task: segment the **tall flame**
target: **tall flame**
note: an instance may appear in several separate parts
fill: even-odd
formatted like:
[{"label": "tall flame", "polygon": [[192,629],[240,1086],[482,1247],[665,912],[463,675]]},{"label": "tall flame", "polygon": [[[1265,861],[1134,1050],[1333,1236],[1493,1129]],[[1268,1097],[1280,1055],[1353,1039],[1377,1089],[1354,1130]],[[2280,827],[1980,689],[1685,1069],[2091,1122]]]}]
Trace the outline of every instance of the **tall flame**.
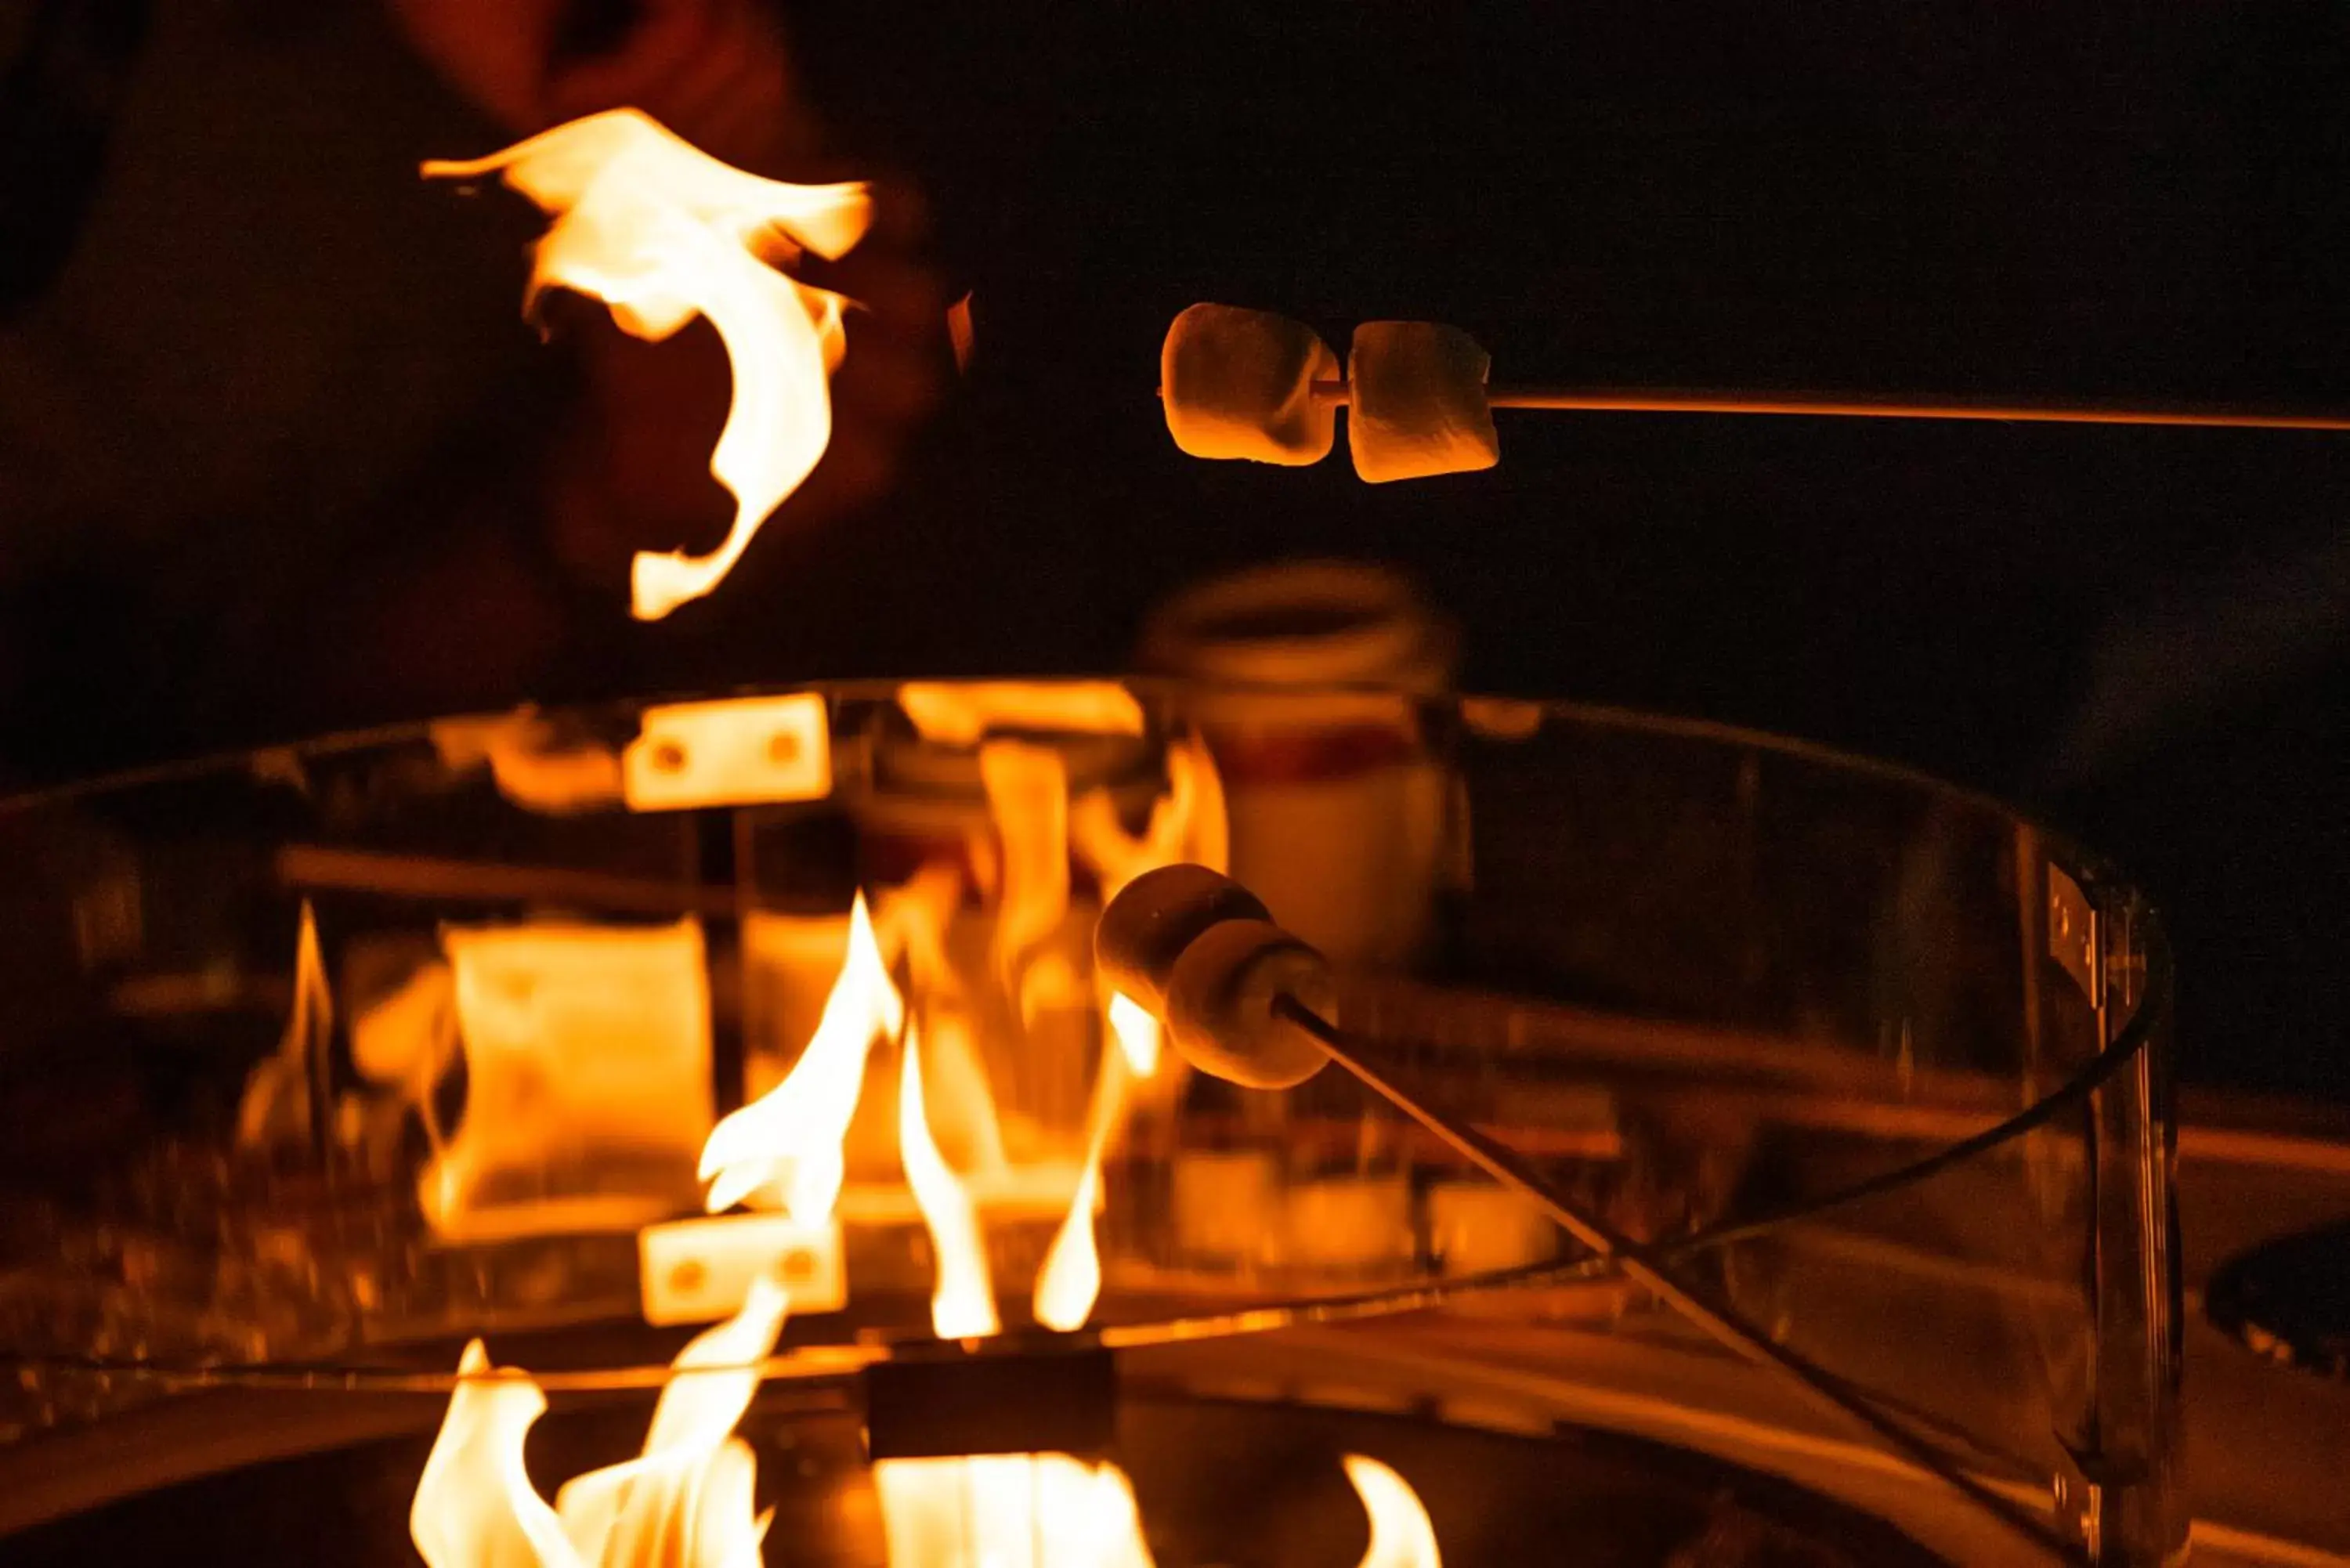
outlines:
[{"label": "tall flame", "polygon": [[1440,1558],[1431,1521],[1413,1488],[1394,1469],[1365,1456],[1349,1454],[1343,1459],[1344,1467],[1370,1519],[1370,1542],[1357,1568],[1440,1568]]},{"label": "tall flame", "polygon": [[899,1105],[900,1153],[908,1180],[932,1241],[935,1274],[931,1308],[933,1332],[941,1338],[983,1337],[1000,1331],[986,1253],[972,1200],[939,1152],[925,1118],[918,1031],[908,1030],[903,1050]]},{"label": "tall flame", "polygon": [[1122,1122],[1128,1078],[1148,1078],[1156,1068],[1159,1046],[1158,1022],[1120,992],[1113,995],[1107,1014],[1116,1047],[1104,1051],[1088,1116],[1087,1151],[1078,1186],[1036,1277],[1032,1300],[1033,1314],[1041,1324],[1059,1332],[1071,1332],[1084,1325],[1098,1296],[1102,1277],[1094,1220],[1102,1182],[1102,1163],[1110,1140]]},{"label": "tall flame", "polygon": [[411,1503],[411,1536],[429,1568],[563,1568],[578,1561],[556,1515],[533,1488],[524,1465],[524,1438],[547,1406],[543,1392],[526,1376],[508,1369],[492,1370],[484,1345],[477,1338],[463,1352],[459,1381]]},{"label": "tall flame", "polygon": [[698,315],[709,319],[724,343],[733,371],[733,405],[713,452],[710,472],[737,502],[728,536],[710,556],[639,552],[632,566],[633,614],[652,620],[717,587],[767,515],[806,479],[827,446],[831,431],[828,377],[844,352],[841,296],[791,280],[767,260],[795,261],[804,250],[834,259],[857,244],[869,223],[870,203],[862,183],[801,186],[752,176],[710,157],[638,110],[623,109],[575,120],[480,160],[423,163],[426,178],[473,179],[494,172],[556,218],[538,245],[525,306],[550,286],[565,286],[607,302],[619,327],[640,338],[660,342]]},{"label": "tall flame", "polygon": [[1067,911],[1069,897],[1068,780],[1065,760],[1057,749],[1013,740],[991,739],[979,747],[980,772],[997,831],[1002,858],[1002,892],[994,931],[993,956],[997,972],[1008,993],[1022,999],[1024,1015],[1034,1015],[1021,973],[1028,956],[1050,939]]},{"label": "tall flame", "polygon": [[774,1192],[793,1218],[812,1221],[830,1215],[846,1173],[843,1144],[859,1097],[870,1050],[879,1038],[896,1035],[904,1025],[904,1003],[890,979],[861,892],[852,907],[846,956],[809,1045],[784,1079],[764,1096],[722,1119],[704,1145],[700,1168],[701,1179],[711,1182],[706,1207],[714,1213],[756,1194]]},{"label": "tall flame", "polygon": [[292,1007],[276,1053],[255,1065],[243,1091],[239,1109],[238,1143],[246,1147],[263,1147],[305,1137],[326,1120],[324,1070],[332,1031],[334,1010],[312,905],[305,898],[300,909]]},{"label": "tall flame", "polygon": [[755,1568],[767,1521],[752,1512],[755,1459],[746,1442],[731,1434],[757,1389],[761,1364],[773,1348],[785,1321],[789,1300],[781,1286],[764,1277],[754,1282],[738,1315],[694,1338],[672,1363],[678,1374],[663,1387],[639,1458],[586,1473],[568,1483],[557,1493],[556,1511],[583,1562],[607,1567]]},{"label": "tall flame", "polygon": [[737,1315],[691,1341],[673,1364],[677,1374],[663,1388],[640,1457],[584,1474],[564,1486],[551,1509],[536,1492],[524,1465],[524,1444],[529,1428],[546,1407],[544,1393],[525,1374],[492,1367],[481,1340],[471,1343],[461,1359],[459,1382],[412,1502],[410,1532],[429,1568],[757,1568],[767,1520],[754,1513],[754,1456],[733,1429],[750,1402],[786,1315],[787,1298],[780,1286],[764,1279],[754,1283]]},{"label": "tall flame", "polygon": [[[1083,1326],[1099,1295],[1101,1272],[1094,1215],[1100,1198],[1102,1161],[1126,1118],[1131,1087],[1156,1075],[1160,1057],[1160,1028],[1149,1012],[1122,993],[1112,993],[1105,1009],[1105,1023],[1117,1049],[1104,1052],[1088,1115],[1087,1154],[1080,1181],[1035,1281],[1031,1307],[1039,1324],[1065,1333]],[[1128,834],[1108,792],[1093,792],[1067,814],[1068,836],[1076,850],[1095,870],[1105,903],[1115,898],[1129,880],[1149,870],[1190,857],[1221,869],[1225,858],[1225,823],[1221,782],[1204,742],[1187,737],[1169,748],[1170,790],[1156,802],[1140,836]]]}]

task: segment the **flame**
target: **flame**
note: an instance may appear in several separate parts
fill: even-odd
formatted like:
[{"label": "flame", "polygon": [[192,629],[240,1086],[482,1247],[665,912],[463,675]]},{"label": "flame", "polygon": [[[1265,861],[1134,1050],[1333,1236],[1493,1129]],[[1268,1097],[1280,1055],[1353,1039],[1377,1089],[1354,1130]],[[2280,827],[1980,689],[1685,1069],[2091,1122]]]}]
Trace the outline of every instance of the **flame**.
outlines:
[{"label": "flame", "polygon": [[424,177],[466,180],[496,172],[555,219],[538,244],[525,307],[550,286],[563,286],[604,300],[621,329],[650,341],[665,339],[697,315],[708,317],[724,343],[734,376],[732,407],[712,457],[711,472],[737,502],[727,539],[707,556],[639,552],[632,566],[633,614],[653,620],[718,586],[765,517],[806,478],[827,446],[831,431],[828,377],[845,351],[841,296],[791,280],[762,258],[795,261],[804,250],[835,259],[862,239],[871,213],[862,183],[806,186],[760,179],[711,158],[638,110],[623,109],[579,119],[478,161],[424,162]]},{"label": "flame", "polygon": [[306,898],[300,909],[292,1007],[276,1052],[255,1065],[241,1096],[237,1140],[244,1147],[264,1147],[306,1137],[324,1115],[324,1078],[334,1013],[313,908]]},{"label": "flame", "polygon": [[953,971],[944,945],[945,931],[964,895],[963,869],[951,859],[928,862],[903,884],[877,895],[876,930],[885,948],[904,950],[911,981],[919,993],[926,997],[953,982]]},{"label": "flame", "polygon": [[1024,1016],[1033,1016],[1020,980],[1027,957],[1052,937],[1067,911],[1069,897],[1068,832],[1068,782],[1065,759],[1057,750],[1017,741],[990,740],[979,748],[980,771],[1002,848],[1002,888],[993,940],[993,959],[1006,992],[1022,997]]},{"label": "flame", "polygon": [[1106,903],[1136,877],[1166,865],[1187,860],[1222,872],[1229,865],[1228,827],[1222,785],[1211,754],[1198,737],[1185,737],[1170,743],[1167,753],[1169,789],[1155,804],[1140,836],[1128,834],[1120,821],[1117,803],[1108,791],[1092,791],[1074,804],[1067,817],[1072,849],[1097,873]]},{"label": "flame", "polygon": [[[1125,1120],[1131,1086],[1156,1075],[1162,1050],[1158,1020],[1121,992],[1111,994],[1104,1019],[1118,1049],[1104,1054],[1088,1113],[1087,1156],[1080,1180],[1035,1283],[1034,1316],[1046,1327],[1067,1333],[1083,1325],[1097,1299],[1102,1281],[1094,1216],[1100,1199],[1102,1161]],[[1170,791],[1155,803],[1141,836],[1128,835],[1107,792],[1090,793],[1068,815],[1069,840],[1096,872],[1106,903],[1137,876],[1189,857],[1221,869],[1225,855],[1225,826],[1221,781],[1204,743],[1191,736],[1170,745]]]},{"label": "flame", "polygon": [[909,1029],[903,1049],[899,1105],[900,1153],[907,1179],[931,1239],[936,1269],[931,1310],[933,1331],[941,1338],[985,1337],[999,1332],[986,1253],[971,1197],[938,1152],[925,1118],[918,1032]]},{"label": "flame", "polygon": [[704,1146],[700,1168],[701,1179],[712,1182],[706,1206],[714,1213],[757,1194],[777,1193],[786,1212],[809,1222],[827,1218],[836,1203],[845,1171],[843,1143],[856,1109],[870,1050],[877,1038],[897,1035],[904,1024],[904,1004],[889,974],[862,893],[852,907],[846,956],[814,1035],[792,1070],[766,1096],[722,1119]]},{"label": "flame", "polygon": [[1114,1463],[1089,1464],[1065,1454],[1043,1453],[882,1461],[874,1468],[890,1568],[1153,1568],[1133,1493],[1124,1473]]},{"label": "flame", "polygon": [[587,1473],[566,1484],[551,1509],[530,1483],[522,1453],[528,1429],[547,1407],[543,1392],[525,1373],[491,1367],[482,1341],[470,1343],[460,1362],[460,1379],[412,1502],[410,1532],[429,1568],[756,1568],[768,1518],[753,1513],[754,1455],[732,1429],[748,1406],[787,1314],[787,1297],[779,1284],[755,1281],[736,1316],[694,1338],[676,1358],[639,1458]]},{"label": "flame", "polygon": [[936,1113],[925,1117],[935,1139],[943,1136],[946,1148],[959,1149],[962,1168],[974,1173],[1002,1178],[1011,1168],[993,1093],[970,1019],[932,998],[925,1017],[923,1042],[930,1081],[940,1087],[942,1100]]},{"label": "flame", "polygon": [[1093,1213],[1099,1200],[1104,1138],[1091,1138],[1079,1182],[1035,1281],[1031,1307],[1038,1324],[1058,1332],[1072,1332],[1083,1326],[1099,1294],[1102,1278]]},{"label": "flame", "polygon": [[1370,1542],[1357,1568],[1440,1568],[1440,1558],[1431,1521],[1413,1488],[1396,1470],[1367,1456],[1349,1454],[1342,1459],[1347,1473],[1370,1518]]},{"label": "flame", "polygon": [[1159,1022],[1146,1009],[1121,992],[1113,993],[1107,1011],[1107,1022],[1128,1065],[1138,1078],[1149,1078],[1155,1073],[1160,1054],[1161,1040]]},{"label": "flame", "polygon": [[657,1564],[690,1568],[755,1568],[767,1521],[752,1511],[755,1460],[747,1444],[731,1433],[755,1393],[764,1360],[773,1348],[785,1319],[788,1299],[781,1286],[764,1277],[754,1282],[737,1316],[695,1337],[672,1363],[677,1373],[664,1387],[639,1458],[589,1472],[567,1483],[556,1496],[556,1511],[584,1562],[616,1568]]},{"label": "flame", "polygon": [[1128,1078],[1147,1078],[1156,1070],[1159,1044],[1157,1021],[1121,993],[1113,993],[1108,1015],[1118,1048],[1104,1052],[1088,1115],[1087,1155],[1078,1183],[1036,1278],[1032,1301],[1033,1314],[1041,1324],[1059,1332],[1072,1332],[1084,1324],[1097,1299],[1102,1280],[1094,1217],[1100,1199],[1102,1164],[1110,1140],[1123,1123]]},{"label": "flame", "polygon": [[429,1568],[567,1568],[579,1562],[556,1513],[534,1490],[524,1465],[524,1441],[529,1428],[546,1408],[545,1395],[526,1376],[510,1369],[492,1369],[483,1343],[476,1338],[464,1350],[459,1366],[460,1378],[411,1503],[411,1537]]}]

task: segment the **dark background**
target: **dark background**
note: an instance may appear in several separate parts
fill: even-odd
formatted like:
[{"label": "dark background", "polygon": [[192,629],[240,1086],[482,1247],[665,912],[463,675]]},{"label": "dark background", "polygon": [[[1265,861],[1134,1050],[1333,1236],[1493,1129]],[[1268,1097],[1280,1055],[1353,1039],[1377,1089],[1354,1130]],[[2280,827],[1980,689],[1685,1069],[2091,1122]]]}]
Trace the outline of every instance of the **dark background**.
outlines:
[{"label": "dark background", "polygon": [[883,601],[901,606],[912,662],[968,670],[1110,663],[1142,607],[1176,578],[1284,550],[1363,553],[1408,564],[1465,623],[1472,685],[1664,709],[1786,731],[1908,761],[2024,801],[2120,858],[2155,888],[2181,952],[2182,1046],[2191,1076],[2296,1092],[2350,1093],[2350,438],[2325,435],[1504,413],[1499,470],[1373,489],[1337,459],[1307,472],[1191,462],[1171,449],[1149,401],[1158,337],[1184,304],[1211,298],[1308,317],[1338,343],[1356,319],[1394,316],[1457,321],[1492,348],[1496,379],[2350,403],[2350,13],[2331,5],[2118,8],[1857,4],[1616,7],[1265,2],[1180,6],[861,5],[798,19],[810,79],[850,139],[920,171],[974,299],[981,350],[965,403],[931,446],[885,528],[950,548],[872,551],[876,578],[808,628],[816,663]]},{"label": "dark background", "polygon": [[2133,867],[2166,906],[2181,961],[2182,1044],[2191,1076],[2247,1086],[2350,1096],[2350,840],[2342,786],[2350,735],[2350,436],[1636,416],[1501,415],[1504,462],[1492,472],[1373,489],[1337,459],[1308,472],[1192,462],[1172,449],[1152,398],[1158,341],[1177,309],[1208,298],[1306,317],[1339,344],[1356,320],[1393,316],[1458,322],[1493,350],[1496,379],[2350,404],[2350,12],[2333,5],[2128,8],[1828,3],[1657,7],[1294,0],[1177,5],[860,3],[792,8],[805,77],[846,150],[927,190],[943,265],[973,296],[979,357],[882,507],[821,535],[770,529],[742,590],[614,639],[569,691],[851,674],[1116,668],[1147,605],[1191,576],[1272,556],[1341,552],[1403,564],[1465,625],[1471,685],[1694,713],[1883,753],[2021,800]]}]

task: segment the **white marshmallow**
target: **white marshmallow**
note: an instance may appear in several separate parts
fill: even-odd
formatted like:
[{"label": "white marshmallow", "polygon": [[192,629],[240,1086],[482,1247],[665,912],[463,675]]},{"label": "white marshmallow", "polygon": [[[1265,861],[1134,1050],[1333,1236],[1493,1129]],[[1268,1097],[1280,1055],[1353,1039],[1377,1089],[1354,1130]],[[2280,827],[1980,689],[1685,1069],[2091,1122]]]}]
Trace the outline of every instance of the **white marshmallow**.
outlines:
[{"label": "white marshmallow", "polygon": [[1335,441],[1335,405],[1314,397],[1314,381],[1338,378],[1336,355],[1309,327],[1276,315],[1212,304],[1196,304],[1184,310],[1171,323],[1162,348],[1160,385],[1166,421],[1178,447],[1190,455],[1211,459],[1242,459],[1290,466],[1310,465],[1328,454]]},{"label": "white marshmallow", "polygon": [[1328,1059],[1321,1045],[1296,1024],[1273,1012],[1275,999],[1286,994],[1325,1020],[1335,1020],[1337,997],[1328,963],[1320,953],[1268,922],[1233,919],[1211,926],[1181,952],[1167,982],[1165,1020],[1169,1040],[1191,1066],[1250,1089],[1286,1089],[1313,1077]]},{"label": "white marshmallow", "polygon": [[1102,980],[1155,1017],[1164,1017],[1170,979],[1180,958],[1211,926],[1232,920],[1268,921],[1271,918],[1263,904],[1245,888],[1207,867],[1180,863],[1153,869],[1132,879],[1100,916],[1095,933],[1095,969]]},{"label": "white marshmallow", "polygon": [[1268,921],[1263,904],[1240,885],[1201,866],[1178,864],[1144,874],[1121,891],[1100,918],[1095,935],[1096,972],[1107,984],[1160,1019],[1177,1053],[1196,1068],[1249,1088],[1289,1088],[1315,1074],[1327,1058],[1319,1043],[1272,1010],[1275,998],[1285,993],[1326,1020],[1336,1019],[1336,993],[1329,965],[1323,955]]},{"label": "white marshmallow", "polygon": [[1348,444],[1357,472],[1365,482],[1377,483],[1485,469],[1498,463],[1498,440],[1485,394],[1491,356],[1464,331],[1435,322],[1379,321],[1358,325],[1350,347]]}]

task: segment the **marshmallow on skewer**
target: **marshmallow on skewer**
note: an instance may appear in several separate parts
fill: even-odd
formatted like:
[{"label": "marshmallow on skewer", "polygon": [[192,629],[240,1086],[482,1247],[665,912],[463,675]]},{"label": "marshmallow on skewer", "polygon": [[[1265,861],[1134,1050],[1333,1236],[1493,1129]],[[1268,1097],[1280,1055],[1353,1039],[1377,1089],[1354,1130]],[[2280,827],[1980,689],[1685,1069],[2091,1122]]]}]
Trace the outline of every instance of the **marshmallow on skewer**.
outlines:
[{"label": "marshmallow on skewer", "polygon": [[1180,957],[1209,927],[1230,920],[1270,921],[1267,908],[1243,885],[1201,865],[1178,863],[1154,868],[1132,879],[1098,919],[1095,935],[1096,968],[1102,980],[1155,1017],[1163,1018],[1167,1010],[1166,985]]},{"label": "marshmallow on skewer", "polygon": [[1377,321],[1359,324],[1351,342],[1348,367],[1348,445],[1357,472],[1365,482],[1378,483],[1490,468],[1498,462],[1498,439],[1486,396],[1491,356],[1458,327],[1430,322]]},{"label": "marshmallow on skewer", "polygon": [[1335,352],[1306,325],[1270,313],[1206,303],[1191,306],[1173,319],[1163,344],[1160,385],[1168,427],[1180,451],[1199,458],[1247,460],[1290,466],[1313,464],[1331,452],[1335,439],[1335,405],[1315,396],[1315,383],[1339,376]]},{"label": "marshmallow on skewer", "polygon": [[1273,1009],[1275,998],[1286,994],[1326,1020],[1335,1017],[1336,994],[1329,965],[1319,952],[1267,920],[1262,904],[1237,883],[1197,866],[1174,866],[1139,877],[1117,896],[1097,926],[1097,970],[1108,983],[1159,1015],[1176,1051],[1197,1068],[1248,1088],[1286,1089],[1314,1075],[1328,1057],[1318,1042]]}]

